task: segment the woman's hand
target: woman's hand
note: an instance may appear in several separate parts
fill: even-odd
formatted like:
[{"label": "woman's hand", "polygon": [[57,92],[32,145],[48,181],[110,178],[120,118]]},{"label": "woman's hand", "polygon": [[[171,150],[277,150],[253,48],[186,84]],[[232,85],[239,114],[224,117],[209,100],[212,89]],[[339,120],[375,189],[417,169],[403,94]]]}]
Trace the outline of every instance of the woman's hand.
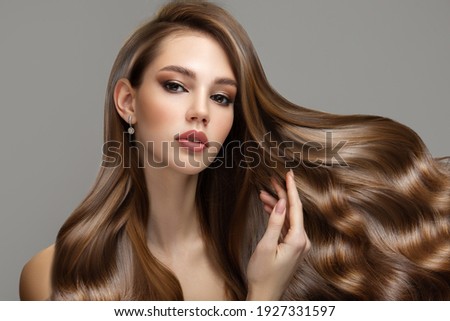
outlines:
[{"label": "woman's hand", "polygon": [[248,293],[247,300],[279,300],[289,283],[296,269],[297,265],[306,255],[310,247],[310,242],[305,231],[303,223],[303,214],[302,205],[299,197],[294,179],[294,175],[291,169],[286,175],[286,182],[287,192],[273,179],[272,184],[279,198],[278,200],[266,192],[262,191],[260,197],[264,205],[264,209],[270,214],[267,228],[265,233],[259,242],[250,260],[247,268],[248,288]]}]

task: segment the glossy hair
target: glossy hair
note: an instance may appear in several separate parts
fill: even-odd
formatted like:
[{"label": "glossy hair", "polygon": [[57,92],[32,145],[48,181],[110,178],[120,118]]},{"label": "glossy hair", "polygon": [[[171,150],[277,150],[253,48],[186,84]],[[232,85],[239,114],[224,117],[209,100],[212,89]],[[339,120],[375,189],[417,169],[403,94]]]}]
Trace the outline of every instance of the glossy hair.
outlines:
[{"label": "glossy hair", "polygon": [[[226,52],[238,83],[238,94],[235,101],[235,119],[230,133],[219,156],[233,160],[233,166],[225,166],[217,161],[200,173],[196,198],[203,234],[210,254],[225,282],[229,299],[245,300],[247,291],[245,270],[249,259],[266,226],[267,219],[258,196],[259,189],[271,190],[269,178],[274,177],[282,183],[288,166],[294,168],[299,194],[303,204],[305,228],[313,246],[306,259],[299,267],[282,299],[291,300],[385,300],[450,299],[450,172],[448,166],[432,157],[417,134],[408,127],[383,117],[358,115],[342,116],[311,110],[291,103],[279,95],[269,84],[248,35],[229,13],[214,4],[200,1],[178,2],[166,4],[152,20],[138,28],[120,50],[112,69],[108,84],[105,102],[104,142],[120,142],[121,149],[104,149],[103,165],[89,194],[63,225],[57,237],[52,279],[53,299],[96,300],[182,300],[183,295],[180,283],[171,271],[158,261],[148,249],[146,232],[149,204],[148,194],[139,152],[124,133],[128,126],[117,113],[113,97],[114,88],[119,79],[127,77],[134,88],[140,86],[144,70],[158,54],[161,42],[170,35],[186,32],[200,32],[216,40]],[[233,142],[243,143],[240,149],[224,148]],[[337,155],[334,151],[330,138],[341,147]],[[130,167],[123,166],[123,160],[129,161]]]}]

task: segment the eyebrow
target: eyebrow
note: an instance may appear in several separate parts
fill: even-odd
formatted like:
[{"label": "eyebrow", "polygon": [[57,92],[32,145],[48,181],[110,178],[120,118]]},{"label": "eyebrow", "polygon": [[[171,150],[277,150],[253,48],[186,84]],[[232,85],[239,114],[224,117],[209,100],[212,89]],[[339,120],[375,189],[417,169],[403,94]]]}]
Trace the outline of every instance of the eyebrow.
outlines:
[{"label": "eyebrow", "polygon": [[[166,66],[159,70],[160,71],[171,71],[179,73],[184,75],[195,80],[196,78],[196,73],[193,71],[184,67],[176,65],[168,65],[170,66]],[[224,78],[216,78],[214,82],[216,84],[229,85],[233,86],[237,88],[237,82],[231,78],[227,78],[223,77]]]}]

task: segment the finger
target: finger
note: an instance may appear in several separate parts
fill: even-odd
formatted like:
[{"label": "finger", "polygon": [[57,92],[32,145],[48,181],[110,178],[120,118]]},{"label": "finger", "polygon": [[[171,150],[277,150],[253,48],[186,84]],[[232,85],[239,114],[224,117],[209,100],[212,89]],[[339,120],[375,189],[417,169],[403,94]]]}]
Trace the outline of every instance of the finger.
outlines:
[{"label": "finger", "polygon": [[289,234],[296,234],[296,237],[301,234],[304,234],[303,213],[303,208],[302,203],[298,194],[297,187],[295,183],[294,173],[290,170],[286,175],[286,183],[287,191],[289,202],[289,212],[290,230],[286,236],[286,240],[290,239]]},{"label": "finger", "polygon": [[294,174],[291,169],[286,176],[286,182],[288,198],[289,205],[290,215],[291,228],[303,229],[303,210],[302,205],[297,188],[295,181]]},{"label": "finger", "polygon": [[266,231],[261,240],[262,243],[266,246],[272,249],[277,247],[278,243],[284,223],[285,216],[286,210],[286,199],[280,199],[277,203],[269,217],[268,223]]},{"label": "finger", "polygon": [[276,204],[278,200],[267,192],[262,190],[259,195],[261,200],[264,204],[265,205],[271,206],[273,208]]},{"label": "finger", "polygon": [[273,207],[266,205],[264,205],[264,211],[268,213],[269,214],[273,211]]},{"label": "finger", "polygon": [[[282,199],[280,198],[286,199],[287,206],[288,208],[290,207],[288,197],[285,189],[272,177],[271,180],[272,185],[274,188],[279,198]],[[288,215],[285,219],[285,225],[283,229],[283,235],[286,235],[287,232],[290,227],[290,214],[288,209],[287,213]]]},{"label": "finger", "polygon": [[271,178],[271,182],[277,194],[280,199],[283,198],[287,200],[285,201],[289,200],[287,198],[287,194],[284,188],[273,178]]}]

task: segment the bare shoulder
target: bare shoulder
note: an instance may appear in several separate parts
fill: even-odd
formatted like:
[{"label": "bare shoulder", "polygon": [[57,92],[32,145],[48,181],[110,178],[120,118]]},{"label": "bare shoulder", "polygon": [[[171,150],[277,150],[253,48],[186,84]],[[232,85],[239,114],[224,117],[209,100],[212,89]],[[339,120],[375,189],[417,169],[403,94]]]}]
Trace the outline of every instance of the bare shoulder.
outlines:
[{"label": "bare shoulder", "polygon": [[34,255],[24,266],[20,277],[20,300],[46,300],[50,298],[51,292],[51,271],[54,253],[54,244]]}]

